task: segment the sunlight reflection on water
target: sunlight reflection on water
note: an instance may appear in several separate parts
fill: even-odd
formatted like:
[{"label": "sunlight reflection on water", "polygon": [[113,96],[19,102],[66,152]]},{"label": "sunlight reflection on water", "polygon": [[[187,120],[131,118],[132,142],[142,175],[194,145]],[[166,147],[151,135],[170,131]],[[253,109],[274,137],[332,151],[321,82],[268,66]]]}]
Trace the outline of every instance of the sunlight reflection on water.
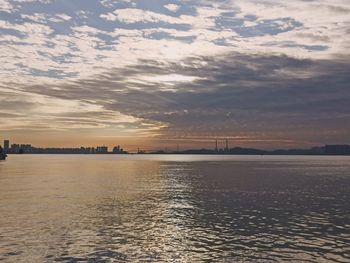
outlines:
[{"label": "sunlight reflection on water", "polygon": [[235,262],[239,261],[270,262],[280,261],[331,262],[350,262],[350,224],[350,157],[208,156],[39,156],[12,156],[5,162],[0,162],[0,261],[9,262],[204,262]]}]

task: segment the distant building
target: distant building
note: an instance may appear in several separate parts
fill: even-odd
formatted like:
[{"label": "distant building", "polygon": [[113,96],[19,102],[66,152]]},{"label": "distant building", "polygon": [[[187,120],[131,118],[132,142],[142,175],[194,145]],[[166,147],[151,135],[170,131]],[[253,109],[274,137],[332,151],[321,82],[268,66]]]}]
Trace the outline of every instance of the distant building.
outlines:
[{"label": "distant building", "polygon": [[104,153],[102,154],[107,153],[108,153],[108,147],[106,146],[98,146],[96,149],[96,153],[101,153],[99,154]]},{"label": "distant building", "polygon": [[138,148],[137,153],[140,154],[144,154],[147,152],[144,150],[140,150],[142,149]]},{"label": "distant building", "polygon": [[10,147],[10,141],[8,140],[4,140],[4,151],[7,152],[9,151]]},{"label": "distant building", "polygon": [[85,153],[89,153],[88,154],[92,153],[91,147],[87,147],[86,149],[85,147]]},{"label": "distant building", "polygon": [[90,154],[91,152],[91,148],[89,147],[80,147],[80,153],[83,154]]},{"label": "distant building", "polygon": [[225,152],[228,152],[229,150],[229,143],[228,139],[226,139],[226,143]]},{"label": "distant building", "polygon": [[33,148],[30,144],[21,144],[20,147],[19,146],[21,152],[24,153],[28,153],[32,152]]},{"label": "distant building", "polygon": [[116,154],[120,154],[125,153],[123,149],[123,148],[120,147],[120,145],[116,146],[113,148],[113,153]]},{"label": "distant building", "polygon": [[326,145],[325,148],[325,153],[328,155],[350,155],[350,145]]},{"label": "distant building", "polygon": [[12,144],[10,150],[11,153],[19,153],[20,147],[20,145],[18,144]]}]

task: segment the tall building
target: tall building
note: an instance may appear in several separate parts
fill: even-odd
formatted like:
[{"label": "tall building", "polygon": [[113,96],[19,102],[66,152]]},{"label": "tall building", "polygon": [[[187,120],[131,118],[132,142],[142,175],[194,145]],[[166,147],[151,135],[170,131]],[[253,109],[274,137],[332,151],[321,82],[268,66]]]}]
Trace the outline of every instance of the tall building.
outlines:
[{"label": "tall building", "polygon": [[4,150],[7,151],[10,149],[10,141],[8,140],[4,140]]},{"label": "tall building", "polygon": [[20,145],[18,144],[12,144],[11,147],[11,153],[18,153],[20,149]]},{"label": "tall building", "polygon": [[104,146],[98,146],[96,149],[96,153],[108,153],[108,147]]},{"label": "tall building", "polygon": [[348,145],[326,145],[325,148],[325,153],[329,155],[350,155],[350,146]]},{"label": "tall building", "polygon": [[118,154],[124,153],[123,147],[122,149],[119,144],[117,147],[116,145],[113,149],[113,153]]}]

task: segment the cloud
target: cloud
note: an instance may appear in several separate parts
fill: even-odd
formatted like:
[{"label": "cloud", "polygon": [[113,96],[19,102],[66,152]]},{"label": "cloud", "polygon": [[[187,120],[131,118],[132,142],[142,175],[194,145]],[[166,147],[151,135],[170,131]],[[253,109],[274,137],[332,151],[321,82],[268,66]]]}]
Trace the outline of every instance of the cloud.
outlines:
[{"label": "cloud", "polygon": [[[322,60],[298,59],[285,56],[253,56],[235,53],[217,57],[193,57],[185,59],[182,64],[174,63],[162,63],[148,60],[140,61],[135,65],[118,69],[114,69],[88,79],[76,81],[50,89],[40,86],[26,88],[35,93],[64,100],[93,101],[107,112],[119,112],[124,115],[132,117],[159,128],[154,134],[161,138],[171,139],[192,137],[201,138],[214,137],[245,136],[250,138],[270,140],[274,138],[281,140],[291,140],[300,144],[306,143],[315,144],[331,139],[340,141],[346,139],[346,132],[349,128],[350,111],[347,106],[350,102],[350,92],[348,88],[350,66],[347,59]],[[172,82],[174,76],[180,81]]]},{"label": "cloud", "polygon": [[149,131],[153,131],[156,126],[149,124],[144,126],[143,120],[135,117],[122,114],[116,111],[107,110],[101,105],[92,100],[86,101],[73,98],[66,99],[42,94],[25,91],[15,91],[4,88],[0,88],[1,95],[0,102],[3,108],[1,115],[2,119],[2,123],[0,131],[4,132],[11,131],[25,131],[29,133],[45,131],[49,133],[56,131],[62,132],[75,130],[81,132],[85,130],[103,130],[118,131],[119,135],[135,133],[139,134],[145,134]]},{"label": "cloud", "polygon": [[[324,58],[337,54],[349,53],[345,39],[349,38],[347,9],[349,5],[342,1],[331,2],[324,0],[316,2],[295,1],[282,4],[278,1],[228,1],[211,4],[206,1],[186,2],[183,8],[178,10],[178,14],[170,15],[160,8],[156,9],[151,6],[136,4],[131,1],[108,1],[103,2],[107,9],[93,2],[84,10],[67,10],[66,4],[47,1],[37,5],[42,12],[30,12],[25,9],[33,3],[27,2],[23,7],[16,2],[12,2],[14,19],[5,19],[0,22],[2,33],[0,39],[2,53],[10,55],[1,58],[1,71],[4,78],[27,83],[32,75],[40,77],[40,81],[46,81],[51,78],[53,82],[58,78],[77,78],[86,77],[93,71],[114,67],[118,64],[122,66],[135,63],[139,58],[180,61],[191,55],[206,56],[214,53],[219,55],[225,52],[232,51],[249,54],[260,53],[274,54],[278,53],[290,56],[310,58]],[[21,78],[14,76],[15,72],[21,74]],[[22,20],[14,17],[22,16]]]},{"label": "cloud", "polygon": [[56,14],[53,16],[48,14],[44,14],[36,13],[32,15],[22,15],[22,18],[27,19],[34,22],[39,23],[53,22],[54,23],[60,23],[68,21],[72,19],[72,17],[67,15],[68,14]]},{"label": "cloud", "polygon": [[164,6],[165,8],[172,12],[177,12],[180,8],[180,6],[175,4],[168,4]]},{"label": "cloud", "polygon": [[[267,0],[203,1],[121,1],[90,1],[81,5],[75,5],[70,1],[12,1],[2,0],[0,4],[0,99],[7,109],[1,115],[5,122],[4,129],[9,130],[40,127],[40,129],[90,129],[98,133],[108,130],[112,135],[115,130],[121,133],[131,130],[135,133],[166,137],[245,136],[254,139],[274,137],[317,140],[324,138],[345,138],[349,113],[345,106],[348,102],[348,83],[350,36],[349,2],[344,0],[292,1]],[[22,102],[23,111],[18,112],[16,105]],[[65,112],[60,112],[59,105],[65,105]],[[49,112],[49,116],[39,112]]]},{"label": "cloud", "polygon": [[126,23],[158,23],[162,22],[172,24],[184,24],[188,23],[187,19],[191,20],[193,18],[190,16],[174,17],[158,13],[146,10],[139,9],[133,8],[126,8],[124,9],[116,9],[113,13],[103,14],[102,13],[101,17],[111,21],[118,21]]},{"label": "cloud", "polygon": [[6,0],[2,0],[1,2],[0,0],[0,11],[8,13],[10,13],[13,8],[12,3],[11,5],[10,1]]}]

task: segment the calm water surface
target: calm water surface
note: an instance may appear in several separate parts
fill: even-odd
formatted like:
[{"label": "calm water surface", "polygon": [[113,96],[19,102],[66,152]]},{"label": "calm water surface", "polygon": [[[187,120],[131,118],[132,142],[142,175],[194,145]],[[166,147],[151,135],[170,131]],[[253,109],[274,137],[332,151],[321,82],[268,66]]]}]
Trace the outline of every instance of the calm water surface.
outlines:
[{"label": "calm water surface", "polygon": [[288,262],[350,262],[350,157],[206,156],[161,156],[51,155],[11,155],[8,160],[0,163],[0,262],[7,262]]}]

